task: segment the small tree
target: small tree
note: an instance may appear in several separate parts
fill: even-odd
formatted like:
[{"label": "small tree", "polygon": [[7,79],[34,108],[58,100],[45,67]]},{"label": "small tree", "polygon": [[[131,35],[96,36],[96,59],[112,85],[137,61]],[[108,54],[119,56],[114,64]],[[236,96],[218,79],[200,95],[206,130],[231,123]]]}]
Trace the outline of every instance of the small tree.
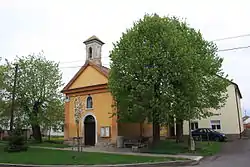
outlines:
[{"label": "small tree", "polygon": [[75,101],[74,102],[74,106],[75,114],[74,114],[76,126],[77,128],[77,141],[78,145],[77,149],[78,147],[78,152],[80,152],[80,145],[79,130],[79,122],[81,118],[81,115],[83,111],[83,103],[81,97],[76,97]]}]

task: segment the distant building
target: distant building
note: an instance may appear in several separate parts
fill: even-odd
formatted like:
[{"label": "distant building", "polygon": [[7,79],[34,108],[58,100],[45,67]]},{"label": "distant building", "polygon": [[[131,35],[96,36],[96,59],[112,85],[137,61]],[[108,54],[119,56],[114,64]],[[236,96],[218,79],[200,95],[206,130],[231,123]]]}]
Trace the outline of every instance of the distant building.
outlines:
[{"label": "distant building", "polygon": [[243,117],[244,130],[245,129],[250,129],[250,117],[246,115],[246,116]]}]

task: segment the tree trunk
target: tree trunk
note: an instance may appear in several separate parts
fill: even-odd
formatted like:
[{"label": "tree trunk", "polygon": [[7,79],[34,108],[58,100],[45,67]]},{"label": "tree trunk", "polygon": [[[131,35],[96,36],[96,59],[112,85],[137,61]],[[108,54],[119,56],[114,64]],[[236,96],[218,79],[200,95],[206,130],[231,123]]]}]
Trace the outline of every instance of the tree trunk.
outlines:
[{"label": "tree trunk", "polygon": [[153,145],[157,143],[160,139],[160,129],[159,116],[157,112],[155,111],[153,111]]},{"label": "tree trunk", "polygon": [[173,117],[171,117],[168,127],[168,134],[170,138],[175,137],[175,121]]},{"label": "tree trunk", "polygon": [[80,145],[79,132],[79,123],[80,122],[76,123],[77,129],[77,151],[80,152]]},{"label": "tree trunk", "polygon": [[195,144],[194,140],[192,136],[191,127],[191,122],[189,119],[189,137],[188,142],[189,150],[191,151],[195,151]]},{"label": "tree trunk", "polygon": [[49,142],[51,138],[51,128],[49,128],[49,133],[48,138]]},{"label": "tree trunk", "polygon": [[168,128],[168,132],[169,130],[168,134],[170,138],[174,137],[175,135],[175,127],[173,125],[169,125]]},{"label": "tree trunk", "polygon": [[160,127],[159,123],[155,122],[153,122],[153,142],[154,144],[158,142],[160,139]]},{"label": "tree trunk", "polygon": [[38,124],[32,124],[32,126],[33,136],[36,141],[41,143],[42,141],[42,137],[40,127]]},{"label": "tree trunk", "polygon": [[38,117],[39,107],[41,104],[41,102],[37,101],[34,104],[32,114],[32,119],[31,117],[32,125],[31,123],[33,134],[33,136],[36,141],[41,143],[42,142],[42,138],[40,126],[37,120],[38,120]]},{"label": "tree trunk", "polygon": [[140,122],[140,137],[142,137],[142,132],[143,134],[142,130],[143,132],[143,124],[144,123]]},{"label": "tree trunk", "polygon": [[183,141],[183,120],[177,119],[176,120],[176,143],[179,143]]}]

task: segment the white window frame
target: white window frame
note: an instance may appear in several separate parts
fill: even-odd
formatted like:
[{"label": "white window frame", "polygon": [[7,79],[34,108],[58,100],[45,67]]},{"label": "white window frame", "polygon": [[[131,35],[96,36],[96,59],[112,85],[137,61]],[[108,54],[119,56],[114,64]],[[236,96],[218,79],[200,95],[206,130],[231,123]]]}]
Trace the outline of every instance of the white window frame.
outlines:
[{"label": "white window frame", "polygon": [[[93,97],[90,95],[87,96],[85,101],[86,101],[85,109],[88,110],[92,110],[93,108]],[[90,97],[92,101],[92,107],[90,108],[88,108],[88,98]]]},{"label": "white window frame", "polygon": [[103,138],[107,137],[110,137],[111,135],[111,131],[110,133],[111,127],[109,126],[104,126],[102,127],[101,128],[100,133],[100,137],[105,137]]},{"label": "white window frame", "polygon": [[[212,120],[210,121],[211,129],[216,130],[221,130],[222,129],[221,122],[220,120]],[[215,126],[215,128],[212,127]],[[220,128],[218,128],[219,125]]]}]

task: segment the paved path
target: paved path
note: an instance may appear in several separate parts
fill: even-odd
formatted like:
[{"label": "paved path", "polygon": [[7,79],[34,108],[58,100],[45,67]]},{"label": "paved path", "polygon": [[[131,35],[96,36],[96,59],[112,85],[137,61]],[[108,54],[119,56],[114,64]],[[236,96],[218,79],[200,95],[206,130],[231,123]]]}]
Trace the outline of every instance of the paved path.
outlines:
[{"label": "paved path", "polygon": [[215,156],[206,158],[200,162],[200,165],[194,167],[249,167],[250,165],[250,139],[241,139],[243,140],[238,140],[233,142],[229,142],[224,145],[222,149],[221,153]]}]

